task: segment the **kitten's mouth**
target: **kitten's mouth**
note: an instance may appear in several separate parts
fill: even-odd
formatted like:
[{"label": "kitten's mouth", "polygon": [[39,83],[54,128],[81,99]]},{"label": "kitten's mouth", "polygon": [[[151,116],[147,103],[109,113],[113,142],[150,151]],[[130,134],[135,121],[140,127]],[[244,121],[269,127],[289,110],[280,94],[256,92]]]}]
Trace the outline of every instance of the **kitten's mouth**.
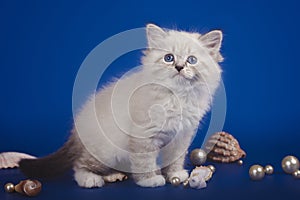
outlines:
[{"label": "kitten's mouth", "polygon": [[171,77],[173,78],[177,76],[184,76],[182,73],[178,72],[177,73],[173,73],[175,74]]},{"label": "kitten's mouth", "polygon": [[187,78],[183,73],[179,72],[175,74],[174,74],[172,78],[176,78],[175,77],[187,79]]},{"label": "kitten's mouth", "polygon": [[185,77],[185,75],[183,73],[179,72],[176,74],[179,76]]},{"label": "kitten's mouth", "polygon": [[187,73],[186,75],[185,73],[181,71],[176,73],[172,76],[172,78],[184,80],[192,80],[193,78],[194,77],[190,77]]}]

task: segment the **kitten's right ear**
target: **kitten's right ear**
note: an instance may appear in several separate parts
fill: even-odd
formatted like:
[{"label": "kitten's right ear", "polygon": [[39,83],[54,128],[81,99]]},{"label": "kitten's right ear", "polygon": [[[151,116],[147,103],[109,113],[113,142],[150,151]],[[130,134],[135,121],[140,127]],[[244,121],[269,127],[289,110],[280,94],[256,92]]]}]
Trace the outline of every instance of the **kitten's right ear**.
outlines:
[{"label": "kitten's right ear", "polygon": [[208,50],[213,58],[218,62],[222,62],[223,60],[223,58],[220,52],[221,45],[223,37],[223,35],[221,31],[219,30],[214,30],[210,32],[209,32],[204,35],[200,36],[200,40]]},{"label": "kitten's right ear", "polygon": [[158,42],[162,40],[166,37],[167,33],[161,28],[160,27],[153,24],[147,24],[146,29],[148,42],[148,46],[154,48],[159,48],[158,44],[161,42]]}]

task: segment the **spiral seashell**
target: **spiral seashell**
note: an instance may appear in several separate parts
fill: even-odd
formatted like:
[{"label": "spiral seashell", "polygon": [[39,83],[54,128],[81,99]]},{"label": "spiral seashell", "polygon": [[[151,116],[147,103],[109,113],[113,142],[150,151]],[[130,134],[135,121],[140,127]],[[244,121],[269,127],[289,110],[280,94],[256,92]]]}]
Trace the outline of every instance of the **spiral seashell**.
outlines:
[{"label": "spiral seashell", "polygon": [[41,183],[37,180],[23,180],[25,181],[20,181],[20,183],[15,186],[15,191],[21,194],[29,196],[35,196],[39,194],[42,188],[42,187]]},{"label": "spiral seashell", "polygon": [[226,163],[238,161],[241,157],[242,158],[246,156],[245,150],[244,152],[240,147],[239,143],[231,134],[224,132],[218,132],[214,134],[208,139],[208,140],[205,145],[205,148],[206,152],[209,152],[207,156],[210,160],[218,162]]},{"label": "spiral seashell", "polygon": [[2,152],[4,153],[0,153],[0,169],[4,169],[9,168],[19,167],[19,165],[18,164],[21,159],[27,159],[25,158],[31,159],[35,159],[36,157],[23,153],[15,152]]}]

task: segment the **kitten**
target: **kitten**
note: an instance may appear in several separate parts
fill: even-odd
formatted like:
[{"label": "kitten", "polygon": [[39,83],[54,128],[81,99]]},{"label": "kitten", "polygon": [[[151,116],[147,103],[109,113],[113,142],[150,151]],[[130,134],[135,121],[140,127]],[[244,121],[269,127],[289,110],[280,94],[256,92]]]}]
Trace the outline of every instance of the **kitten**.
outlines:
[{"label": "kitten", "polygon": [[24,159],[20,161],[20,169],[27,175],[31,177],[54,177],[71,168],[75,171],[74,177],[79,186],[88,188],[101,187],[107,182],[112,182],[124,178],[125,174],[132,176],[136,184],[145,187],[152,187],[161,186],[174,177],[179,177],[181,183],[188,178],[188,174],[184,167],[185,154],[197,131],[199,123],[210,108],[212,97],[221,80],[221,70],[219,64],[223,59],[220,53],[222,38],[222,32],[217,30],[212,31],[204,35],[174,30],[165,30],[153,24],[148,24],[146,28],[148,43],[148,47],[142,58],[142,66],[136,71],[131,73],[101,89],[95,95],[91,97],[77,114],[74,120],[75,124],[69,139],[61,149],[51,155],[37,159]]}]

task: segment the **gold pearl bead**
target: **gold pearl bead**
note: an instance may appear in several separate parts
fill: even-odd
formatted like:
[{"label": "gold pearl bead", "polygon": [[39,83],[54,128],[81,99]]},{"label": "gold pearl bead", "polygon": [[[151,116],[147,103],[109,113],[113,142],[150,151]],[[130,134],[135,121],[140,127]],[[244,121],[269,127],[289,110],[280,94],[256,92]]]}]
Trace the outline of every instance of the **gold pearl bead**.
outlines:
[{"label": "gold pearl bead", "polygon": [[8,184],[5,184],[4,188],[6,192],[11,193],[15,191],[15,187],[14,184],[10,183],[6,183]]},{"label": "gold pearl bead", "polygon": [[204,150],[200,149],[195,149],[191,152],[190,157],[190,159],[193,165],[198,166],[199,166],[205,163],[207,158],[207,154]]},{"label": "gold pearl bead", "polygon": [[254,165],[250,167],[249,171],[249,175],[252,180],[259,180],[263,179],[265,175],[264,168],[262,166],[258,165]]},{"label": "gold pearl bead", "polygon": [[180,185],[180,179],[177,177],[173,177],[171,180],[171,184],[174,186],[176,186]]},{"label": "gold pearl bead", "polygon": [[216,169],[213,165],[208,165],[207,167],[212,171],[210,172],[215,173]]},{"label": "gold pearl bead", "polygon": [[238,165],[241,165],[239,166],[243,165],[243,160],[239,160],[237,161]]},{"label": "gold pearl bead", "polygon": [[268,175],[269,175],[273,174],[274,170],[273,166],[269,165],[266,165],[264,169],[265,173]]},{"label": "gold pearl bead", "polygon": [[300,177],[300,170],[298,170],[294,172],[293,173],[292,175],[296,178],[299,179]]},{"label": "gold pearl bead", "polygon": [[285,173],[290,174],[291,174],[299,169],[299,161],[296,157],[292,156],[288,156],[284,157],[284,158],[281,163],[282,169],[283,169]]},{"label": "gold pearl bead", "polygon": [[183,182],[183,186],[186,187],[188,186],[189,182],[189,178],[187,179]]}]

